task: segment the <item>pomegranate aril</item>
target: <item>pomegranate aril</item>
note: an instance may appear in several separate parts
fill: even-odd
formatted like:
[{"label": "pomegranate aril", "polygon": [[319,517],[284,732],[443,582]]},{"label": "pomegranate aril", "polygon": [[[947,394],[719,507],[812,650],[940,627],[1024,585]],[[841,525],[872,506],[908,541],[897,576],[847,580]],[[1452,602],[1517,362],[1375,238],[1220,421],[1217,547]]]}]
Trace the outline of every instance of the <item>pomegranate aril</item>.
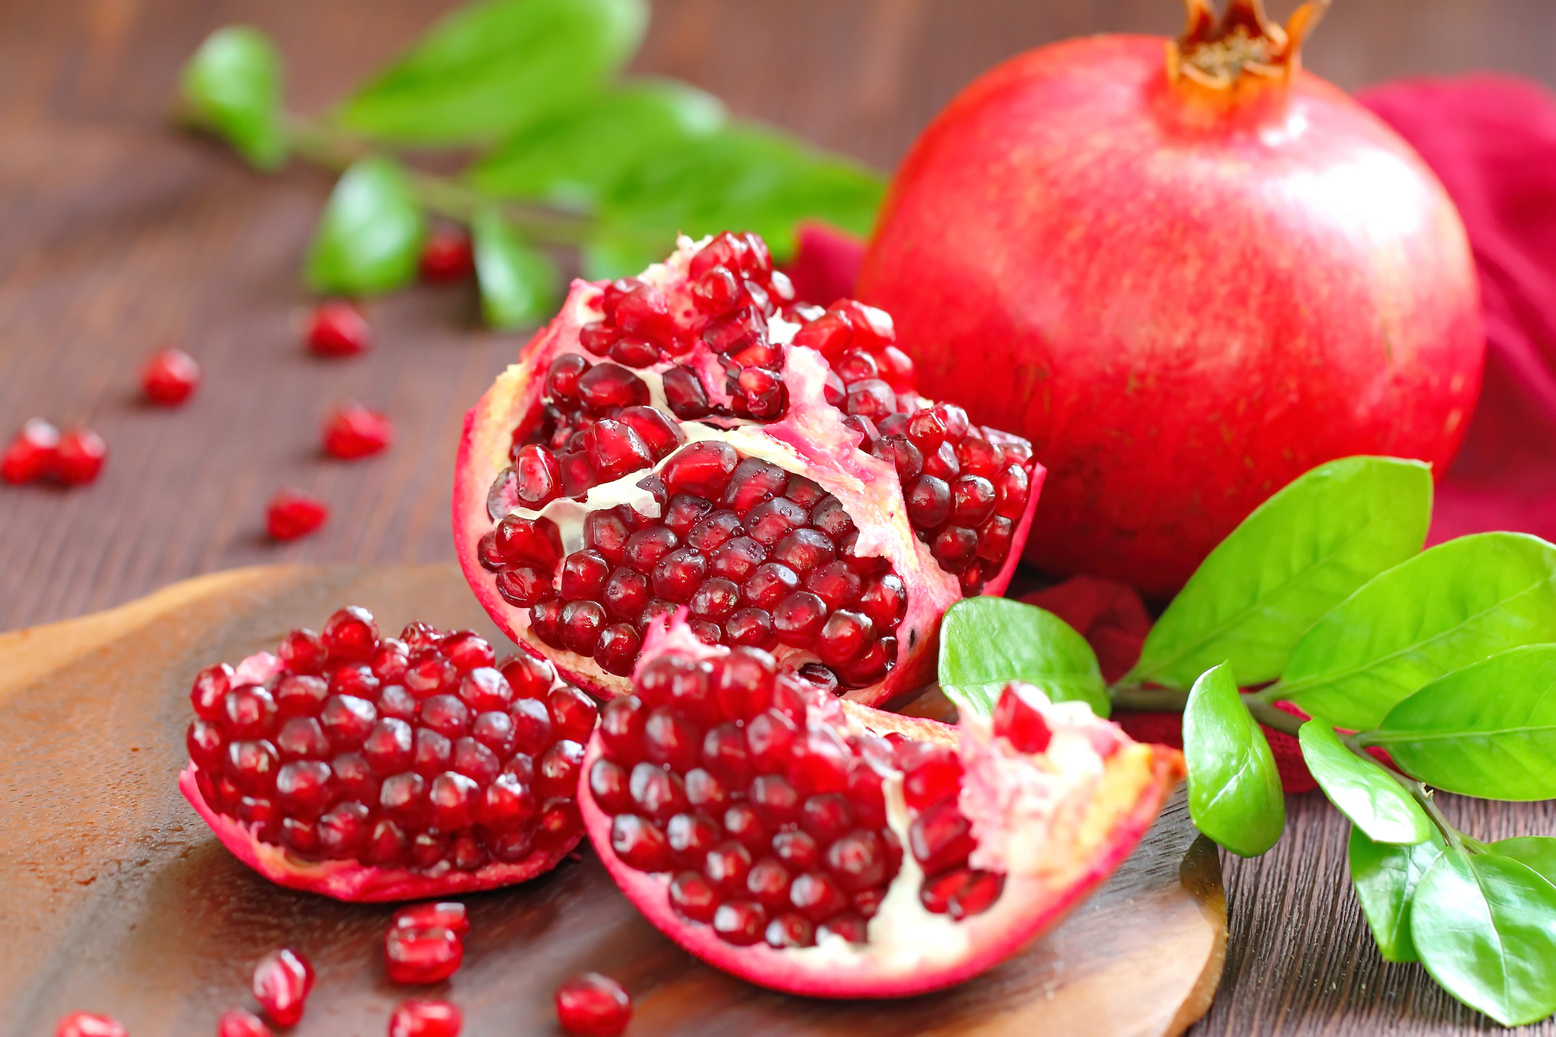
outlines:
[{"label": "pomegranate aril", "polygon": [[889,633],[897,628],[906,609],[907,599],[906,591],[901,578],[889,573],[867,580],[860,595],[859,610],[869,617],[875,629],[881,633]]},{"label": "pomegranate aril", "polygon": [[[828,844],[837,839],[854,826],[856,819],[855,811],[846,796],[834,792],[815,795],[808,798],[803,805],[800,823],[804,832],[822,844]],[[814,866],[814,843],[811,848],[811,860],[804,867],[808,868]]]},{"label": "pomegranate aril", "polygon": [[977,534],[972,530],[954,525],[948,525],[937,534],[932,545],[932,552],[939,565],[948,572],[961,573],[972,562],[977,550]]},{"label": "pomegranate aril", "polygon": [[508,515],[496,527],[496,549],[510,564],[529,566],[546,573],[553,572],[562,554],[559,530],[550,519],[528,519],[515,515]]},{"label": "pomegranate aril", "polygon": [[764,562],[756,567],[742,585],[741,598],[748,605],[771,612],[795,591],[799,584],[798,575],[787,566],[774,562]]},{"label": "pomegranate aril", "polygon": [[955,801],[945,800],[919,815],[910,826],[908,844],[911,851],[927,874],[936,874],[944,870],[961,865],[967,858],[975,844],[970,832],[970,822],[958,811]]},{"label": "pomegranate aril", "polygon": [[932,531],[945,524],[950,515],[951,505],[950,487],[946,481],[933,475],[924,475],[917,479],[908,490],[906,500],[908,517],[917,531]]},{"label": "pomegranate aril", "polygon": [[738,454],[732,446],[719,441],[703,441],[686,446],[669,458],[660,473],[666,487],[672,492],[690,494],[710,500],[719,498],[727,486],[739,460]]},{"label": "pomegranate aril", "polygon": [[1037,690],[1027,685],[1011,683],[1002,691],[993,713],[993,734],[1007,738],[1016,750],[1027,753],[1040,753],[1046,751],[1052,735],[1039,707],[1031,697],[1037,694]]},{"label": "pomegranate aril", "polygon": [[282,1027],[293,1026],[302,1018],[306,999],[312,987],[314,978],[313,969],[301,955],[287,947],[268,954],[255,966],[252,982],[252,993],[272,1022]]},{"label": "pomegranate aril", "polygon": [[578,402],[579,382],[584,373],[590,369],[589,362],[584,358],[575,354],[565,354],[555,359],[548,370],[545,391],[547,396],[559,401],[574,403]]},{"label": "pomegranate aril", "polygon": [[647,384],[630,370],[610,362],[602,362],[591,367],[580,375],[576,383],[576,394],[584,405],[598,411],[604,411],[608,409],[645,405],[651,401]]},{"label": "pomegranate aril", "polygon": [[649,447],[653,461],[662,460],[684,441],[684,435],[678,426],[661,411],[651,406],[630,406],[622,409],[617,416],[618,420],[632,428]]},{"label": "pomegranate aril", "polygon": [[128,1032],[124,1026],[111,1016],[80,1011],[72,1011],[61,1018],[56,1025],[54,1033],[55,1037],[128,1037]]},{"label": "pomegranate aril", "polygon": [[176,348],[169,348],[159,352],[150,358],[142,369],[140,375],[142,389],[147,399],[153,403],[167,407],[175,407],[186,401],[200,383],[201,373],[199,365],[188,353]]},{"label": "pomegranate aril", "polygon": [[807,591],[797,591],[784,598],[773,610],[774,632],[781,643],[796,647],[810,647],[815,645],[827,618],[827,606],[819,596]]},{"label": "pomegranate aril", "polygon": [[866,829],[857,829],[832,842],[827,849],[825,859],[828,870],[849,893],[860,893],[876,887],[893,876],[888,873],[888,862],[885,844],[876,832]]},{"label": "pomegranate aril", "polygon": [[443,1001],[412,1000],[401,1003],[391,1015],[388,1032],[389,1037],[458,1037],[461,1031],[463,1019],[461,1010],[454,1005]]},{"label": "pomegranate aril", "polygon": [[689,813],[677,813],[669,819],[665,830],[670,851],[678,863],[693,868],[701,867],[707,854],[722,839],[723,834],[718,824],[704,815]]},{"label": "pomegranate aril", "polygon": [[653,456],[648,445],[633,427],[621,421],[601,418],[583,432],[581,444],[585,455],[600,481],[608,483],[652,464]]},{"label": "pomegranate aril", "polygon": [[992,480],[996,488],[998,499],[996,510],[999,515],[1014,520],[1019,519],[1025,510],[1030,491],[1030,478],[1025,468],[1019,464],[1011,464],[1003,468]]},{"label": "pomegranate aril", "polygon": [[235,1008],[223,1013],[218,1022],[217,1037],[272,1037],[272,1032],[262,1019],[244,1008]]},{"label": "pomegranate aril", "polygon": [[321,303],[312,313],[305,332],[305,338],[309,349],[317,355],[336,357],[355,355],[371,347],[371,329],[363,315],[349,302],[334,300]]},{"label": "pomegranate aril", "polygon": [[792,912],[788,912],[771,919],[764,932],[764,938],[768,945],[777,949],[807,947],[815,945],[815,928],[812,922],[802,915]]},{"label": "pomegranate aril", "polygon": [[719,896],[706,879],[697,870],[678,873],[669,885],[668,896],[670,904],[679,913],[690,920],[706,923],[711,922],[720,900]]},{"label": "pomegranate aril", "polygon": [[613,816],[610,839],[612,850],[622,861],[639,870],[652,872],[664,870],[669,861],[668,841],[663,833],[649,821],[634,814],[623,813]]},{"label": "pomegranate aril", "polygon": [[[46,459],[48,466],[43,473],[51,476],[64,485],[82,485],[96,480],[106,458],[107,446],[103,439],[91,429],[79,428],[68,431],[59,437],[52,451],[39,451],[27,440],[28,428],[24,427],[23,433],[13,445],[21,444],[20,453],[32,455],[23,458],[19,466],[22,475],[26,476],[31,466]],[[7,476],[7,481],[18,482],[31,481],[26,477],[13,479]],[[11,459],[8,448],[6,459],[5,464]]]},{"label": "pomegranate aril", "polygon": [[808,872],[795,877],[790,888],[790,901],[793,907],[815,923],[821,923],[848,908],[850,901],[835,879],[823,872]]},{"label": "pomegranate aril", "polygon": [[[734,582],[743,584],[767,557],[767,549],[748,536],[737,536],[712,551],[709,559],[711,575],[729,579]],[[784,567],[785,571],[793,572]]]},{"label": "pomegranate aril", "polygon": [[441,982],[457,971],[463,961],[463,944],[456,930],[440,925],[423,927],[409,927],[391,926],[385,937],[385,960],[389,978],[394,983],[422,985]]},{"label": "pomegranate aril", "polygon": [[712,926],[719,937],[736,946],[747,946],[762,941],[767,922],[767,912],[760,903],[748,900],[732,900],[720,904],[715,913]]},{"label": "pomegranate aril", "polygon": [[694,768],[686,773],[684,784],[689,805],[695,809],[706,810],[716,814],[726,807],[730,798],[727,790],[719,779],[703,768]]},{"label": "pomegranate aril", "polygon": [[266,529],[272,538],[279,541],[287,541],[299,538],[317,530],[328,519],[329,509],[323,502],[298,490],[284,489],[275,494],[268,503],[266,514]]},{"label": "pomegranate aril", "polygon": [[619,983],[598,973],[584,973],[564,983],[556,992],[555,1001],[558,1020],[563,1029],[571,1033],[589,1035],[593,1037],[611,1037],[624,1031],[631,1016],[631,1001]]},{"label": "pomegranate aril", "polygon": [[645,575],[652,574],[659,562],[679,546],[679,538],[673,530],[663,526],[656,526],[634,532],[629,537],[624,548],[624,561],[632,568]]},{"label": "pomegranate aril", "polygon": [[868,378],[852,382],[845,382],[847,394],[844,403],[844,408],[848,414],[864,416],[876,420],[883,419],[895,412],[895,396],[890,385],[878,378]]},{"label": "pomegranate aril", "polygon": [[864,943],[867,939],[867,925],[863,917],[853,912],[846,912],[830,919],[818,927],[818,937],[827,934],[837,936],[851,943]]},{"label": "pomegranate aril", "polygon": [[822,661],[831,666],[845,665],[859,659],[871,643],[875,633],[871,620],[860,612],[843,610],[829,614],[816,639],[816,650]]},{"label": "pomegranate aril", "polygon": [[394,434],[391,422],[382,414],[353,401],[347,401],[337,406],[327,417],[323,428],[322,439],[325,452],[337,458],[347,460],[360,459],[380,452],[392,444]]},{"label": "pomegranate aril", "polygon": [[674,415],[683,420],[694,420],[704,417],[711,412],[704,387],[694,372],[680,366],[674,366],[665,371],[661,377],[667,404]]},{"label": "pomegranate aril", "polygon": [[793,501],[781,497],[759,504],[742,517],[749,537],[766,547],[771,548],[792,531],[802,527],[808,522],[810,517],[805,508]]}]

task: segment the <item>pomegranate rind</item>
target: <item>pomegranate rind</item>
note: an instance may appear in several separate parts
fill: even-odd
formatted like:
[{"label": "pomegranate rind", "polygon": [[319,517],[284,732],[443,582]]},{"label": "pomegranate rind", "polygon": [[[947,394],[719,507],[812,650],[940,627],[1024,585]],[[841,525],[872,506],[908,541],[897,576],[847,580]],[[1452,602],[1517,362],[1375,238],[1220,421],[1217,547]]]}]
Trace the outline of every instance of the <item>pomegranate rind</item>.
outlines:
[{"label": "pomegranate rind", "polygon": [[522,861],[511,863],[494,862],[472,872],[461,871],[444,862],[428,872],[366,865],[354,860],[309,861],[298,857],[281,847],[260,841],[253,826],[215,811],[204,800],[195,781],[199,767],[191,761],[179,775],[179,790],[220,841],[236,857],[270,881],[285,887],[319,894],[347,902],[391,902],[479,892],[521,883],[551,870],[580,843],[585,832],[581,829],[550,852],[536,851]]},{"label": "pomegranate rind", "polygon": [[[834,941],[823,947],[777,950],[760,943],[742,948],[723,941],[711,927],[687,921],[673,910],[668,895],[669,873],[645,873],[625,864],[611,849],[611,818],[594,800],[587,780],[581,780],[578,807],[590,840],[615,883],[653,925],[684,949],[711,965],[757,985],[782,992],[825,998],[885,998],[915,995],[952,986],[989,970],[1053,928],[1112,875],[1148,832],[1172,791],[1187,774],[1182,754],[1165,746],[1136,743],[1119,733],[1120,748],[1108,759],[1100,789],[1079,824],[1083,849],[1056,878],[1008,874],[1002,895],[988,911],[955,923],[965,939],[951,958],[931,939],[907,947],[870,943],[855,945]],[[915,739],[956,746],[966,734],[958,727],[923,718],[904,717],[846,701],[839,704],[846,717],[878,733],[896,731]],[[655,625],[646,641],[643,662],[668,647],[696,656],[718,652],[696,641],[684,626]],[[587,775],[604,750],[598,730],[587,747],[580,774]],[[893,883],[917,883],[918,867],[905,855],[903,869]]]}]

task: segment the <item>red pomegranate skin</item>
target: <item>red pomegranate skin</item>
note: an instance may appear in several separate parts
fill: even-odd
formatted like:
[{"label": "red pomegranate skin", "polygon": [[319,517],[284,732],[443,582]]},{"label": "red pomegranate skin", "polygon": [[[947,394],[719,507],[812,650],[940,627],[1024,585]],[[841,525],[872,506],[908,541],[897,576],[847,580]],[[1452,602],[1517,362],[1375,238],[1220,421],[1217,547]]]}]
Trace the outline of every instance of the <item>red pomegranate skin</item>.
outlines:
[{"label": "red pomegranate skin", "polygon": [[969,86],[928,128],[897,173],[862,269],[858,297],[895,314],[901,342],[938,395],[963,402],[974,420],[1026,435],[1050,473],[1025,556],[1053,573],[1095,573],[1128,581],[1152,596],[1170,595],[1248,512],[1296,476],[1323,461],[1358,453],[1423,458],[1440,476],[1455,453],[1478,395],[1484,346],[1473,261],[1460,218],[1438,180],[1403,139],[1333,85],[1305,72],[1216,103],[1167,77],[1162,37],[1098,36],[1044,47],[1013,59]]}]

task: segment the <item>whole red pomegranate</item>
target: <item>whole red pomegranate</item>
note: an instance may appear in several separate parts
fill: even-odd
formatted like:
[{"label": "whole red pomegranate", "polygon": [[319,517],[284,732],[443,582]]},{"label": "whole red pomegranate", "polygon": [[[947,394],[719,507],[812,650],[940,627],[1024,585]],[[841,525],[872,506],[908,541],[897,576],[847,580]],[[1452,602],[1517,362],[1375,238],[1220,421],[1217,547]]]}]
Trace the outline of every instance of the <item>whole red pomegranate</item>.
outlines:
[{"label": "whole red pomegranate", "polygon": [[860,298],[891,311],[926,384],[966,405],[973,418],[1027,436],[1051,474],[1026,555],[1050,571],[1112,575],[1158,596],[1178,589],[1209,550],[1258,504],[1305,469],[1338,456],[1373,453],[1425,459],[1441,474],[1457,448],[1478,392],[1484,347],[1473,262],[1459,217],[1439,182],[1405,141],[1338,89],[1299,69],[1299,46],[1320,8],[1304,4],[1284,30],[1266,21],[1258,0],[1234,0],[1218,22],[1206,0],[1189,0],[1189,29],[1176,43],[1143,36],[1097,36],[1039,48],[996,68],[962,92],[919,139],[894,180],[861,273]]}]

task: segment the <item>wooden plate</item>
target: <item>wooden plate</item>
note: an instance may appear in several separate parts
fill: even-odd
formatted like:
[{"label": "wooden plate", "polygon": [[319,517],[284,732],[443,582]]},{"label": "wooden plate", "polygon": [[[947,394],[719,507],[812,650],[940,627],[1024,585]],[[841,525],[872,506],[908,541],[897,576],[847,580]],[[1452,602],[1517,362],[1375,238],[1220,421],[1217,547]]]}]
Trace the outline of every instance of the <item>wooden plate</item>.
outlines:
[{"label": "wooden plate", "polygon": [[894,1002],[828,1002],[775,994],[737,981],[691,958],[649,926],[615,888],[587,846],[549,875],[520,887],[468,898],[472,920],[465,965],[449,984],[413,992],[386,980],[379,950],[389,907],[348,905],[272,886],[227,854],[174,787],[190,713],[186,687],[201,666],[272,647],[292,625],[318,626],[338,604],[362,603],[391,631],[416,617],[447,627],[469,626],[503,644],[454,567],[292,567],[239,569],[186,581],[119,609],[0,636],[0,786],[6,797],[0,840],[0,1033],[39,1037],[73,1007],[112,1013],[137,1037],[212,1034],[222,1010],[252,1003],[247,988],[254,960],[279,945],[292,945],[314,962],[319,978],[297,1035],[382,1035],[394,1003],[417,994],[449,997],[464,1007],[468,1037],[555,1033],[551,992],[566,977],[591,968],[615,976],[635,998],[631,1035],[905,1034],[1175,1035],[1203,1014],[1221,977],[1226,941],[1225,905],[1217,853],[1190,825],[1180,792],[1130,861],[1059,929],[993,971],[950,991]]}]

